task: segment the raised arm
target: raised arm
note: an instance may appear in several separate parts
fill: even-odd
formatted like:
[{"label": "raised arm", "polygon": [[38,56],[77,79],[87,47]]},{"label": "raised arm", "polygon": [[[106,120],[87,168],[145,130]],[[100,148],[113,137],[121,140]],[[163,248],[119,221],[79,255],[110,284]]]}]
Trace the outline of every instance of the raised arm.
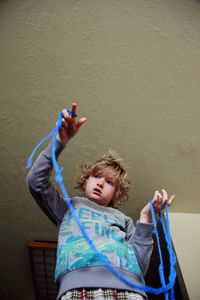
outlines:
[{"label": "raised arm", "polygon": [[[155,213],[161,212],[164,208],[166,203],[169,206],[171,206],[175,199],[175,195],[173,195],[169,198],[166,190],[162,189],[162,193],[158,192],[160,191],[155,191],[155,193],[153,199],[153,206]],[[150,206],[149,202],[141,211],[140,216],[140,222],[145,223],[151,223],[152,221]]]},{"label": "raised arm", "polygon": [[[145,275],[148,269],[153,248],[153,244],[152,233],[153,227],[151,215],[150,204],[148,203],[141,211],[139,220],[136,224],[135,228],[132,221],[129,217],[127,224],[127,237],[133,246],[135,251],[136,256],[143,275]],[[172,195],[169,199],[167,192],[163,189],[161,194],[158,190],[155,192],[153,200],[153,206],[155,213],[161,212],[166,204],[171,205],[175,199],[175,195]]]},{"label": "raised arm", "polygon": [[[30,191],[33,196],[40,207],[49,218],[54,223],[58,226],[62,220],[67,208],[66,202],[53,185],[50,181],[50,177],[52,172],[52,163],[51,142],[46,149],[40,154],[29,172],[27,178],[27,183]],[[75,117],[73,116],[65,110],[63,110],[63,119],[62,126],[59,133],[57,137],[56,146],[56,158],[58,158],[60,154],[63,150],[65,146],[73,136],[77,133],[79,129],[86,120],[84,117],[76,122]],[[76,112],[76,104],[72,104],[72,112]]]},{"label": "raised arm", "polygon": [[[52,173],[52,163],[51,142],[46,149],[42,151],[36,160],[29,172],[27,176],[27,184],[32,195],[35,199],[38,204],[43,211],[49,218],[49,219],[58,226],[61,221],[67,208],[66,204],[64,200],[56,190],[53,185],[50,181],[50,177]],[[56,144],[56,155],[57,159],[61,151],[66,147],[61,142],[57,141]]]}]

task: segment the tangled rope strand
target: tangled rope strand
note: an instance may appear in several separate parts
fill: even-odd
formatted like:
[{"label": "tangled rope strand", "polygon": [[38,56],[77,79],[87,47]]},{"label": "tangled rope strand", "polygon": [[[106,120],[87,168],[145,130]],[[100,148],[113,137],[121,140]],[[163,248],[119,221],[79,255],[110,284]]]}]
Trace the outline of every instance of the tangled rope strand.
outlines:
[{"label": "tangled rope strand", "polygon": [[[170,274],[169,279],[170,279],[168,284],[166,284],[162,277],[164,275],[160,275],[162,278],[161,280],[162,286],[161,288],[155,288],[148,286],[139,286],[134,284],[128,280],[115,270],[110,264],[108,260],[104,258],[102,254],[101,254],[87,234],[79,219],[75,212],[69,196],[63,182],[63,178],[61,174],[63,168],[59,168],[55,155],[56,141],[56,137],[62,124],[62,113],[60,113],[58,121],[55,127],[49,135],[40,141],[40,142],[33,151],[28,161],[27,167],[31,166],[32,159],[36,151],[44,141],[53,136],[52,141],[52,163],[56,174],[55,177],[56,180],[59,185],[70,212],[72,216],[77,224],[83,236],[88,244],[109,271],[117,278],[128,286],[134,289],[140,290],[148,293],[157,294],[166,293],[173,288],[175,282],[176,276],[176,272],[173,272],[175,267],[170,265]],[[154,232],[157,232],[157,227],[155,213],[152,204],[152,199],[150,203],[154,228]],[[161,249],[159,255],[161,258],[161,265],[160,269],[163,270],[163,263]],[[170,253],[173,252],[170,243],[169,243],[168,248]],[[160,250],[159,236],[157,240]],[[167,237],[166,241],[169,242],[169,239]],[[169,217],[168,220],[169,223]],[[168,233],[169,236],[169,230]],[[167,211],[167,206],[166,209]],[[170,299],[173,300],[175,299]]]},{"label": "tangled rope strand", "polygon": [[[159,218],[162,225],[163,230],[166,242],[169,255],[170,265],[170,271],[168,279],[171,280],[171,277],[176,276],[175,266],[176,264],[176,257],[173,251],[171,235],[170,230],[169,213],[168,215],[167,203],[165,206],[165,212],[166,222],[166,226],[165,224],[161,213],[159,213]],[[173,300],[175,299],[174,288],[175,287],[173,287],[170,292],[170,294],[171,300]]]}]

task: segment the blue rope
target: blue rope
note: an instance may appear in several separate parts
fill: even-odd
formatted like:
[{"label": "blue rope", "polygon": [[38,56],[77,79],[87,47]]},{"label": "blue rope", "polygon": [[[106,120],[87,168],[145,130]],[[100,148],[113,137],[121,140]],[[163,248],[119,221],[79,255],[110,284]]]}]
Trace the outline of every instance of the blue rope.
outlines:
[{"label": "blue rope", "polygon": [[[162,255],[160,243],[159,236],[157,229],[157,222],[156,220],[154,211],[153,206],[153,202],[154,201],[150,200],[150,207],[152,216],[152,220],[154,227],[153,233],[156,237],[158,250],[159,256],[160,261],[159,268],[160,279],[162,286],[166,285],[164,273],[164,268]],[[165,295],[165,300],[167,300],[169,299],[168,294],[168,292],[166,292]]]},{"label": "blue rope", "polygon": [[61,174],[64,168],[59,168],[55,155],[56,141],[56,137],[62,124],[62,113],[60,113],[58,121],[54,129],[50,133],[47,137],[43,138],[33,151],[30,156],[27,163],[27,168],[31,167],[33,157],[35,153],[42,143],[48,139],[52,136],[52,163],[56,174],[55,179],[59,185],[65,199],[68,207],[71,214],[78,226],[83,236],[88,244],[95,252],[97,256],[111,273],[121,281],[131,288],[143,291],[148,293],[157,294],[165,293],[165,299],[168,300],[169,296],[168,291],[171,291],[170,295],[170,299],[173,300],[175,299],[173,289],[175,283],[176,277],[175,265],[176,261],[174,253],[172,249],[169,221],[168,210],[167,204],[165,208],[166,214],[166,229],[162,218],[160,219],[162,224],[169,253],[170,261],[170,273],[168,278],[169,282],[166,285],[164,274],[163,262],[161,250],[157,228],[156,216],[153,207],[153,203],[150,199],[150,206],[152,215],[152,219],[154,228],[153,232],[156,236],[158,247],[160,261],[159,270],[160,278],[162,286],[159,288],[155,288],[148,286],[139,286],[134,284],[128,280],[120,274],[111,266],[109,262],[99,251],[96,247],[93,242],[88,236],[85,229],[82,225],[75,212],[69,196],[63,182],[63,178]]},{"label": "blue rope", "polygon": [[[175,278],[176,280],[176,273],[175,269],[176,259],[175,255],[172,249],[171,235],[170,232],[170,225],[168,211],[168,207],[166,203],[165,207],[166,219],[166,226],[165,224],[161,213],[159,213],[159,219],[162,226],[162,229],[164,233],[165,240],[166,242],[169,255],[170,269],[170,273],[168,278],[169,282]],[[153,207],[153,203],[151,199],[150,201],[150,205],[152,216],[152,220],[154,227],[154,231],[152,232],[156,235],[158,250],[160,262],[159,268],[160,280],[162,285],[165,285],[165,279],[164,275],[163,262],[161,249],[160,245],[159,236],[157,229],[157,223]],[[171,300],[175,300],[174,290],[174,286],[173,286],[170,291],[170,298]],[[167,291],[165,294],[165,299],[168,300],[169,298],[169,294]]]},{"label": "blue rope", "polygon": [[32,164],[32,160],[35,154],[38,149],[42,144],[44,142],[50,138],[55,132],[55,127],[48,135],[41,140],[32,152],[27,162],[27,163],[26,167],[29,168],[30,168]]},{"label": "blue rope", "polygon": [[[169,215],[168,212],[167,205],[165,205],[166,219],[166,226],[165,226],[163,218],[161,213],[159,214],[159,218],[162,225],[163,230],[166,242],[169,255],[170,265],[170,270],[169,276],[168,278],[170,282],[172,275],[176,276],[176,273],[174,274],[175,270],[176,261],[176,257],[173,251],[172,250],[172,243],[170,229]],[[175,299],[174,288],[175,287],[173,287],[170,292],[171,299],[173,300]]]}]

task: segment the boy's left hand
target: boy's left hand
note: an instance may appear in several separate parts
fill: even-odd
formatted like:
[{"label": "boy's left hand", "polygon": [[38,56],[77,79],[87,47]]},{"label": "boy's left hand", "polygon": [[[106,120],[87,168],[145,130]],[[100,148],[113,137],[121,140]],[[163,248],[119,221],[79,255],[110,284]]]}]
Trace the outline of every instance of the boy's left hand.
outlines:
[{"label": "boy's left hand", "polygon": [[[160,191],[155,191],[154,197],[152,203],[153,201],[153,206],[155,213],[161,212],[164,208],[166,203],[168,206],[172,206],[171,205],[175,199],[175,195],[172,195],[169,199],[166,190],[162,189],[162,193],[158,192]],[[150,206],[150,203],[148,203],[142,210],[140,214],[140,222],[145,223],[151,223],[152,221]]]}]

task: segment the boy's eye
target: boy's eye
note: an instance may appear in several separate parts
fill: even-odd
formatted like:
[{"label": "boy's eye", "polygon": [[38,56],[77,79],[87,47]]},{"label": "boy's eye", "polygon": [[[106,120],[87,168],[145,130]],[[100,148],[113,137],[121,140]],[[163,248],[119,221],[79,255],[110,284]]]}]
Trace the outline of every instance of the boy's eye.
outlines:
[{"label": "boy's eye", "polygon": [[113,185],[113,181],[109,180],[107,180],[107,183],[111,185]]},{"label": "boy's eye", "polygon": [[100,179],[100,175],[93,175],[93,177],[98,179],[99,177]]}]

